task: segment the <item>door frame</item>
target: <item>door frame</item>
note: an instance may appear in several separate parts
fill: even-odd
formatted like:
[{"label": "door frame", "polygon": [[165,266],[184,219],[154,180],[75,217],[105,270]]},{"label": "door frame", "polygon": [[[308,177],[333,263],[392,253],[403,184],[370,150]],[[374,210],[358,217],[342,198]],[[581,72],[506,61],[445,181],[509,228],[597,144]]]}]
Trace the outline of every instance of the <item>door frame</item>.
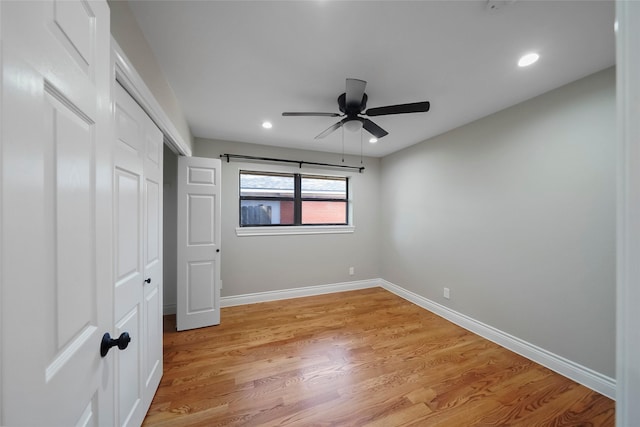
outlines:
[{"label": "door frame", "polygon": [[192,157],[192,151],[188,144],[182,137],[172,122],[142,78],[115,39],[111,37],[113,79],[113,83],[118,82],[132,97],[142,108],[163,133],[164,137],[164,143],[173,151],[179,155]]},{"label": "door frame", "polygon": [[[2,7],[0,7],[0,82],[2,81],[4,51],[3,53],[2,24]],[[2,357],[0,357],[0,394],[4,394],[4,382],[2,374],[4,372],[3,369]],[[3,172],[2,168],[3,162],[2,156],[3,150],[2,148],[3,144],[2,135],[0,132],[0,177],[3,177]],[[1,111],[3,103],[3,85],[0,84],[0,128],[2,128],[2,111]],[[3,316],[0,314],[0,345],[4,345],[3,330]],[[3,234],[3,222],[2,209],[0,209],[0,242]],[[4,271],[3,268],[3,255],[2,251],[3,245],[0,243],[0,272]],[[0,398],[0,421],[3,420],[3,399]],[[0,273],[0,295],[3,295],[3,275]],[[3,198],[2,185],[0,185],[0,201],[4,200]]]},{"label": "door frame", "polygon": [[[2,7],[0,7],[0,82],[2,81],[4,68],[3,63],[4,54],[3,50],[2,27]],[[3,367],[2,357],[0,357],[0,394],[4,394],[4,382],[2,374],[4,372]],[[3,144],[2,135],[0,132],[0,177],[4,176],[2,168],[3,162],[2,156],[3,150],[2,148]],[[3,85],[0,83],[0,128],[2,128],[2,111],[1,111],[3,103]],[[3,316],[0,314],[0,345],[4,345],[3,330]],[[3,259],[4,259],[2,251],[3,245],[0,243],[0,272],[4,271],[3,268]],[[2,209],[0,209],[0,242],[3,234],[3,222]],[[0,398],[0,421],[3,420],[3,399]],[[0,273],[0,295],[3,295],[3,275]],[[0,185],[0,201],[4,200],[2,190],[4,186]]]},{"label": "door frame", "polygon": [[640,2],[621,0],[616,0],[616,48],[617,132],[618,163],[617,168],[618,179],[617,190],[617,304],[616,308],[617,326],[616,373],[616,425],[621,427],[640,424],[640,407],[636,404],[640,398],[640,379],[637,374],[640,357],[640,340],[637,333],[640,328],[640,312],[636,307],[640,299],[640,269],[637,261],[640,257],[640,164],[640,124],[637,119],[640,114],[640,25]]}]

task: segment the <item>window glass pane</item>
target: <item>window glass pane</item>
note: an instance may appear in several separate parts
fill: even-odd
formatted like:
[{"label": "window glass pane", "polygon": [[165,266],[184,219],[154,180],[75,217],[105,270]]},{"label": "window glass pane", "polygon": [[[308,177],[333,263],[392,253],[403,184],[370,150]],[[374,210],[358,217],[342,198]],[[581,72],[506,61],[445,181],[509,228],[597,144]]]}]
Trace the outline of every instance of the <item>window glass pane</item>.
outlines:
[{"label": "window glass pane", "polygon": [[347,202],[333,201],[302,201],[302,224],[347,224]]},{"label": "window glass pane", "polygon": [[241,172],[240,177],[240,196],[245,197],[294,197],[294,179],[293,175],[260,174]]},{"label": "window glass pane", "polygon": [[313,177],[312,177],[304,176],[301,179],[301,184],[302,198],[327,199],[347,199],[347,183],[346,178]]},{"label": "window glass pane", "polygon": [[241,200],[240,226],[255,225],[290,225],[294,224],[294,201],[261,200]]}]

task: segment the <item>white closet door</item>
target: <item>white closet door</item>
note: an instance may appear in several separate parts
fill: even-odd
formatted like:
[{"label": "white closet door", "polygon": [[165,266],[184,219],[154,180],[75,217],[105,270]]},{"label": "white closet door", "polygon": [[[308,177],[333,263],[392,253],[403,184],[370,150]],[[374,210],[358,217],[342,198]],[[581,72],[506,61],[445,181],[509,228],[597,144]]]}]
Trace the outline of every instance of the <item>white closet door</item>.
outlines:
[{"label": "white closet door", "polygon": [[220,175],[221,161],[217,159],[190,157],[179,157],[178,162],[178,206],[177,257],[178,261],[177,272],[177,330],[184,330],[220,324]]},{"label": "white closet door", "polygon": [[116,335],[126,332],[132,337],[127,351],[117,353],[115,370],[116,382],[116,425],[140,425],[148,409],[162,374],[162,191],[162,134],[141,108],[119,84],[115,87],[115,112],[116,134],[114,153],[114,286]]},{"label": "white closet door", "polygon": [[144,400],[145,414],[148,409],[162,377],[163,363],[162,335],[163,331],[162,311],[163,303],[163,203],[163,136],[161,132],[148,116],[144,113],[145,125],[145,139],[146,147],[145,151],[143,175],[144,180],[143,223],[144,230],[143,243],[143,266],[144,270],[143,303],[143,319],[144,349],[143,372]]},{"label": "white closet door", "polygon": [[109,10],[105,1],[1,1],[0,5],[1,25],[2,96],[1,117],[1,219],[2,369],[2,417],[0,425],[35,426],[113,425],[112,353],[105,358],[100,357],[100,344],[103,333],[111,330],[113,307],[110,289],[111,265],[111,168],[110,55]]}]

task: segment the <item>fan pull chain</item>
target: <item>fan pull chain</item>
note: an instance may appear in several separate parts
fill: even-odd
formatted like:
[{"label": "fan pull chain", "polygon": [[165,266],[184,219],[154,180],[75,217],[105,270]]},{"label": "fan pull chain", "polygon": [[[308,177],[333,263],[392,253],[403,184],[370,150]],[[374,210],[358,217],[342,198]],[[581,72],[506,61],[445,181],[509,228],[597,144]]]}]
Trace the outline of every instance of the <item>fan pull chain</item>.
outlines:
[{"label": "fan pull chain", "polygon": [[362,128],[361,129],[361,151],[360,149],[361,164],[363,164],[363,144],[364,132]]},{"label": "fan pull chain", "polygon": [[344,163],[344,126],[341,126],[342,134],[342,163]]}]

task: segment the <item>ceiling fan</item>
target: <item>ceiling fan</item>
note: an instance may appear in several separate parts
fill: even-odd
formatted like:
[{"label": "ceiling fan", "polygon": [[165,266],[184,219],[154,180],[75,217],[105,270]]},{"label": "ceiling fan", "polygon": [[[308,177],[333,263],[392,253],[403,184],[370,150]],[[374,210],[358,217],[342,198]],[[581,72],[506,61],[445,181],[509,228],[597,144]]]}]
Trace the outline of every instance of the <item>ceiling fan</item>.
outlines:
[{"label": "ceiling fan", "polygon": [[337,99],[340,113],[304,112],[283,112],[282,116],[309,116],[332,117],[343,117],[343,119],[328,128],[315,137],[315,139],[320,139],[325,137],[334,131],[343,126],[349,130],[357,131],[362,127],[367,131],[378,139],[385,136],[389,133],[383,129],[365,116],[371,117],[385,115],[424,112],[429,111],[430,105],[429,101],[394,105],[381,107],[371,108],[365,111],[368,98],[365,89],[367,82],[360,79],[346,78],[346,90]]}]

